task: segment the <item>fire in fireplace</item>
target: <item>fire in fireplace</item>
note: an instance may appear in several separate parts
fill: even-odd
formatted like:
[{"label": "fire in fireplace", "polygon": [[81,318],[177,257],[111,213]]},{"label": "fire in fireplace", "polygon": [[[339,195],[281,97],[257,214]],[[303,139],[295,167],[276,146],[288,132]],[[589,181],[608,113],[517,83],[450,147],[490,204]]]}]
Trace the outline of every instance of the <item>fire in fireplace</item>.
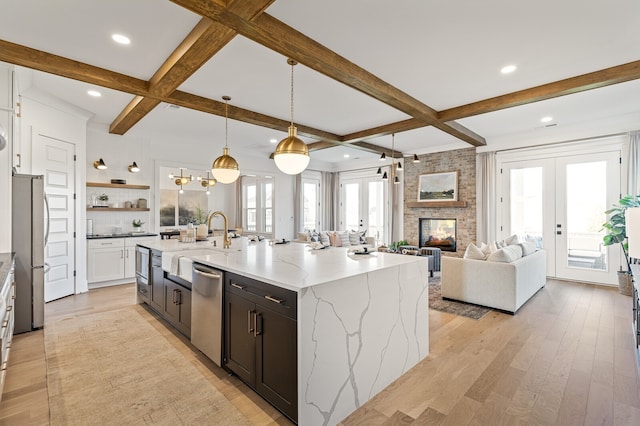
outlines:
[{"label": "fire in fireplace", "polygon": [[456,219],[446,218],[419,218],[419,243],[420,247],[428,247],[439,248],[443,251],[456,251],[456,242],[457,238]]}]

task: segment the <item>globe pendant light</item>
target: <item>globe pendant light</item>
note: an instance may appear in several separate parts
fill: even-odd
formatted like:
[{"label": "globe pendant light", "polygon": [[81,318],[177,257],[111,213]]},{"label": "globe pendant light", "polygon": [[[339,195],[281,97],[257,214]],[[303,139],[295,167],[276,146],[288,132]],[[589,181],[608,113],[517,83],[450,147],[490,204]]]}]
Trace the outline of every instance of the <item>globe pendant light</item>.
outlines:
[{"label": "globe pendant light", "polygon": [[288,129],[288,137],[280,141],[274,153],[274,160],[279,170],[286,174],[295,175],[300,173],[305,170],[310,160],[308,148],[306,144],[296,136],[297,130],[294,125],[293,114],[293,67],[298,63],[294,60],[289,58],[287,62],[291,67],[291,124]]},{"label": "globe pendant light", "polygon": [[233,157],[229,155],[228,140],[228,102],[231,98],[228,96],[223,96],[222,98],[225,102],[225,146],[223,149],[223,155],[215,159],[212,165],[212,174],[218,182],[225,184],[233,183],[239,176],[239,167],[237,162]]}]

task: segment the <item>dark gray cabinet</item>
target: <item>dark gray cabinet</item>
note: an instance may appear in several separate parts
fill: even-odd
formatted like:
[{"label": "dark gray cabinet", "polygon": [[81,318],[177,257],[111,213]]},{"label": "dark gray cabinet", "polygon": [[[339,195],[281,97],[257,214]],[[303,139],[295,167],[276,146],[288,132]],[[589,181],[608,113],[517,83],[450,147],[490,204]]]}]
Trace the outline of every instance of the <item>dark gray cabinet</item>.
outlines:
[{"label": "dark gray cabinet", "polygon": [[148,304],[158,312],[162,312],[164,308],[165,293],[164,286],[164,273],[162,269],[162,252],[153,249],[151,259],[151,268],[152,270],[150,280],[150,292]]},{"label": "dark gray cabinet", "polygon": [[291,419],[297,422],[297,293],[228,272],[225,279],[225,350],[223,366],[234,373],[259,394]]},{"label": "dark gray cabinet", "polygon": [[165,297],[164,304],[163,316],[179,330],[188,337],[190,337],[191,325],[191,290],[165,277],[164,282]]}]

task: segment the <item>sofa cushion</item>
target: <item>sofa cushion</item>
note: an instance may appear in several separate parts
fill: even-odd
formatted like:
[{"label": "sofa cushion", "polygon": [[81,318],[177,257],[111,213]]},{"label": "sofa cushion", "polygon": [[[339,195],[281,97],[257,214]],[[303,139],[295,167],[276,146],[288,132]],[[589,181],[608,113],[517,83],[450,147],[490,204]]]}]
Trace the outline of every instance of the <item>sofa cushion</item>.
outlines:
[{"label": "sofa cushion", "polygon": [[487,255],[479,248],[473,243],[470,243],[465,251],[463,258],[470,259],[481,260],[485,260],[485,259]]},{"label": "sofa cushion", "polygon": [[337,232],[327,232],[328,235],[330,239],[330,245],[336,247],[341,247],[342,245],[341,239],[339,237]]},{"label": "sofa cushion", "polygon": [[522,257],[522,248],[517,245],[512,245],[501,248],[492,253],[487,257],[487,261],[500,262],[509,263],[514,261]]}]

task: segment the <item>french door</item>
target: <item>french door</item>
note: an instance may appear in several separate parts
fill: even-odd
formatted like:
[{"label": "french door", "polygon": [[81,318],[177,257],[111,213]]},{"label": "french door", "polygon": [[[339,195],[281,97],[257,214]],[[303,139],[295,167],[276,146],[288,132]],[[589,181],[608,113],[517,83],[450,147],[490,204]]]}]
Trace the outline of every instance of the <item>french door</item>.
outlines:
[{"label": "french door", "polygon": [[388,240],[390,228],[387,224],[388,210],[387,193],[385,187],[386,182],[377,177],[353,178],[343,179],[341,182],[341,199],[340,230],[367,230],[367,236],[375,237],[377,241],[384,242]]},{"label": "french door", "polygon": [[602,225],[606,219],[605,211],[620,198],[620,151],[605,152],[562,156],[504,163],[502,170],[502,190],[501,235],[506,236],[514,234],[526,235],[547,251],[547,275],[561,279],[609,284],[617,284],[616,272],[621,262],[620,250],[616,247],[605,247],[602,243],[603,232]]}]

